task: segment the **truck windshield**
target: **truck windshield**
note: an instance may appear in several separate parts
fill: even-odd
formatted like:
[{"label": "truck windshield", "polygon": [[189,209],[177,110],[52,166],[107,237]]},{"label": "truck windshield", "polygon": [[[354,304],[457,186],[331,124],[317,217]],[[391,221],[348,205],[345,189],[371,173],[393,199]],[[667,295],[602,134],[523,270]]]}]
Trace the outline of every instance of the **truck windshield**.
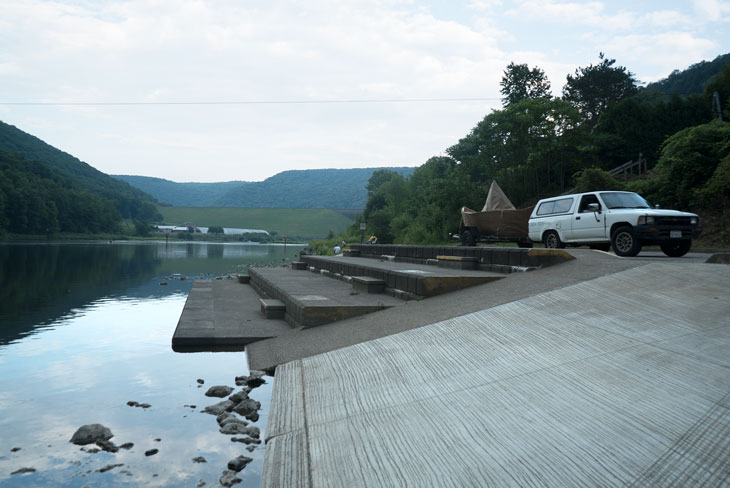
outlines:
[{"label": "truck windshield", "polygon": [[600,194],[601,198],[609,209],[632,208],[651,208],[645,199],[636,193],[622,192],[605,192]]}]

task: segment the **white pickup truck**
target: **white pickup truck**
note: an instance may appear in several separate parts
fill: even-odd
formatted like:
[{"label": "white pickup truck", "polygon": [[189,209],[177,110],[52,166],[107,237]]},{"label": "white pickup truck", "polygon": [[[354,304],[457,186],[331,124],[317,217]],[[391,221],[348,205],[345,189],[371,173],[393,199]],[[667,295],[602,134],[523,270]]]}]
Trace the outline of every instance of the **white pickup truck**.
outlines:
[{"label": "white pickup truck", "polygon": [[617,256],[636,256],[644,245],[658,244],[666,255],[673,257],[683,256],[690,250],[692,239],[696,239],[702,231],[699,216],[693,213],[664,209],[652,208],[642,196],[632,192],[598,191],[587,193],[566,195],[540,200],[534,208],[529,220],[529,237],[532,241],[541,242],[548,248],[562,248],[568,245],[575,246],[588,245],[592,248],[607,251],[612,247]]}]

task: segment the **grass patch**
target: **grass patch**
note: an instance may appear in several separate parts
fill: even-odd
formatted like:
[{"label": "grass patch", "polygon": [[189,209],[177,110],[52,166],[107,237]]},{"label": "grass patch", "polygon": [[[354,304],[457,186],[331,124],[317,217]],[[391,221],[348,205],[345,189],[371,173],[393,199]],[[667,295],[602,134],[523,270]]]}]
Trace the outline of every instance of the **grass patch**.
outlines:
[{"label": "grass patch", "polygon": [[232,228],[262,229],[282,235],[296,236],[304,238],[319,238],[326,237],[331,232],[336,234],[346,229],[353,222],[343,215],[331,209],[292,209],[270,208],[245,208],[183,207],[161,207],[157,208],[163,216],[165,223],[169,225],[181,225],[186,222],[203,227],[218,226]]}]

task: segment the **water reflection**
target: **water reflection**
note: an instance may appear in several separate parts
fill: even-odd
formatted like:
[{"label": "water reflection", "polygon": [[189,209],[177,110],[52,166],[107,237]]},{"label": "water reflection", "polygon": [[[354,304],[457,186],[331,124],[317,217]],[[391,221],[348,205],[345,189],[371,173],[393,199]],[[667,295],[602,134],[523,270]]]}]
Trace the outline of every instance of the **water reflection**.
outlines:
[{"label": "water reflection", "polygon": [[[243,454],[255,459],[240,475],[244,487],[258,487],[263,461],[263,447],[250,452],[220,433],[214,417],[199,412],[219,400],[203,396],[208,386],[219,384],[233,386],[234,376],[248,374],[245,353],[175,354],[169,344],[190,287],[190,278],[207,278],[243,271],[248,264],[280,264],[301,248],[289,246],[285,257],[283,246],[195,243],[52,243],[0,245],[0,486],[194,486],[201,480],[214,487],[228,460]],[[68,442],[77,427],[90,423],[101,423],[111,428],[116,445],[131,441],[136,445],[129,451],[89,453]],[[270,380],[250,395],[263,404],[257,424],[264,434],[272,385]],[[125,404],[131,400],[152,404],[150,409],[133,408]],[[9,475],[21,467],[34,467],[34,474]],[[103,473],[98,471],[108,464],[124,464]],[[147,458],[143,452],[156,447],[160,453]],[[192,463],[195,456],[205,456],[207,463]],[[196,378],[204,378],[205,386],[199,389]]]},{"label": "water reflection", "polygon": [[[289,246],[285,254],[283,246],[233,243],[179,243],[149,242],[90,242],[76,243],[0,244],[0,346],[10,343],[71,313],[105,297],[126,297],[166,296],[187,291],[190,284],[176,280],[166,280],[166,276],[174,274],[191,278],[206,278],[244,272],[247,265],[281,264],[294,258],[301,246]],[[166,287],[160,287],[160,280],[168,282]]]}]

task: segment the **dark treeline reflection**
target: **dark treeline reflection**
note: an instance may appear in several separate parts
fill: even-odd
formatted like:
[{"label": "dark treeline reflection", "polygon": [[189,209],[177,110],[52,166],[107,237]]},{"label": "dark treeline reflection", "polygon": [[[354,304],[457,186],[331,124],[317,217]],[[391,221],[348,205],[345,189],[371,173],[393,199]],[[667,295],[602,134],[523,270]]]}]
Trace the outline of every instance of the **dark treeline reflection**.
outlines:
[{"label": "dark treeline reflection", "polygon": [[161,263],[154,247],[139,245],[120,246],[100,243],[78,244],[48,244],[0,245],[0,345],[4,345],[27,334],[37,327],[41,327],[67,314],[74,309],[83,307],[101,298],[123,294],[129,288],[149,281]]}]

